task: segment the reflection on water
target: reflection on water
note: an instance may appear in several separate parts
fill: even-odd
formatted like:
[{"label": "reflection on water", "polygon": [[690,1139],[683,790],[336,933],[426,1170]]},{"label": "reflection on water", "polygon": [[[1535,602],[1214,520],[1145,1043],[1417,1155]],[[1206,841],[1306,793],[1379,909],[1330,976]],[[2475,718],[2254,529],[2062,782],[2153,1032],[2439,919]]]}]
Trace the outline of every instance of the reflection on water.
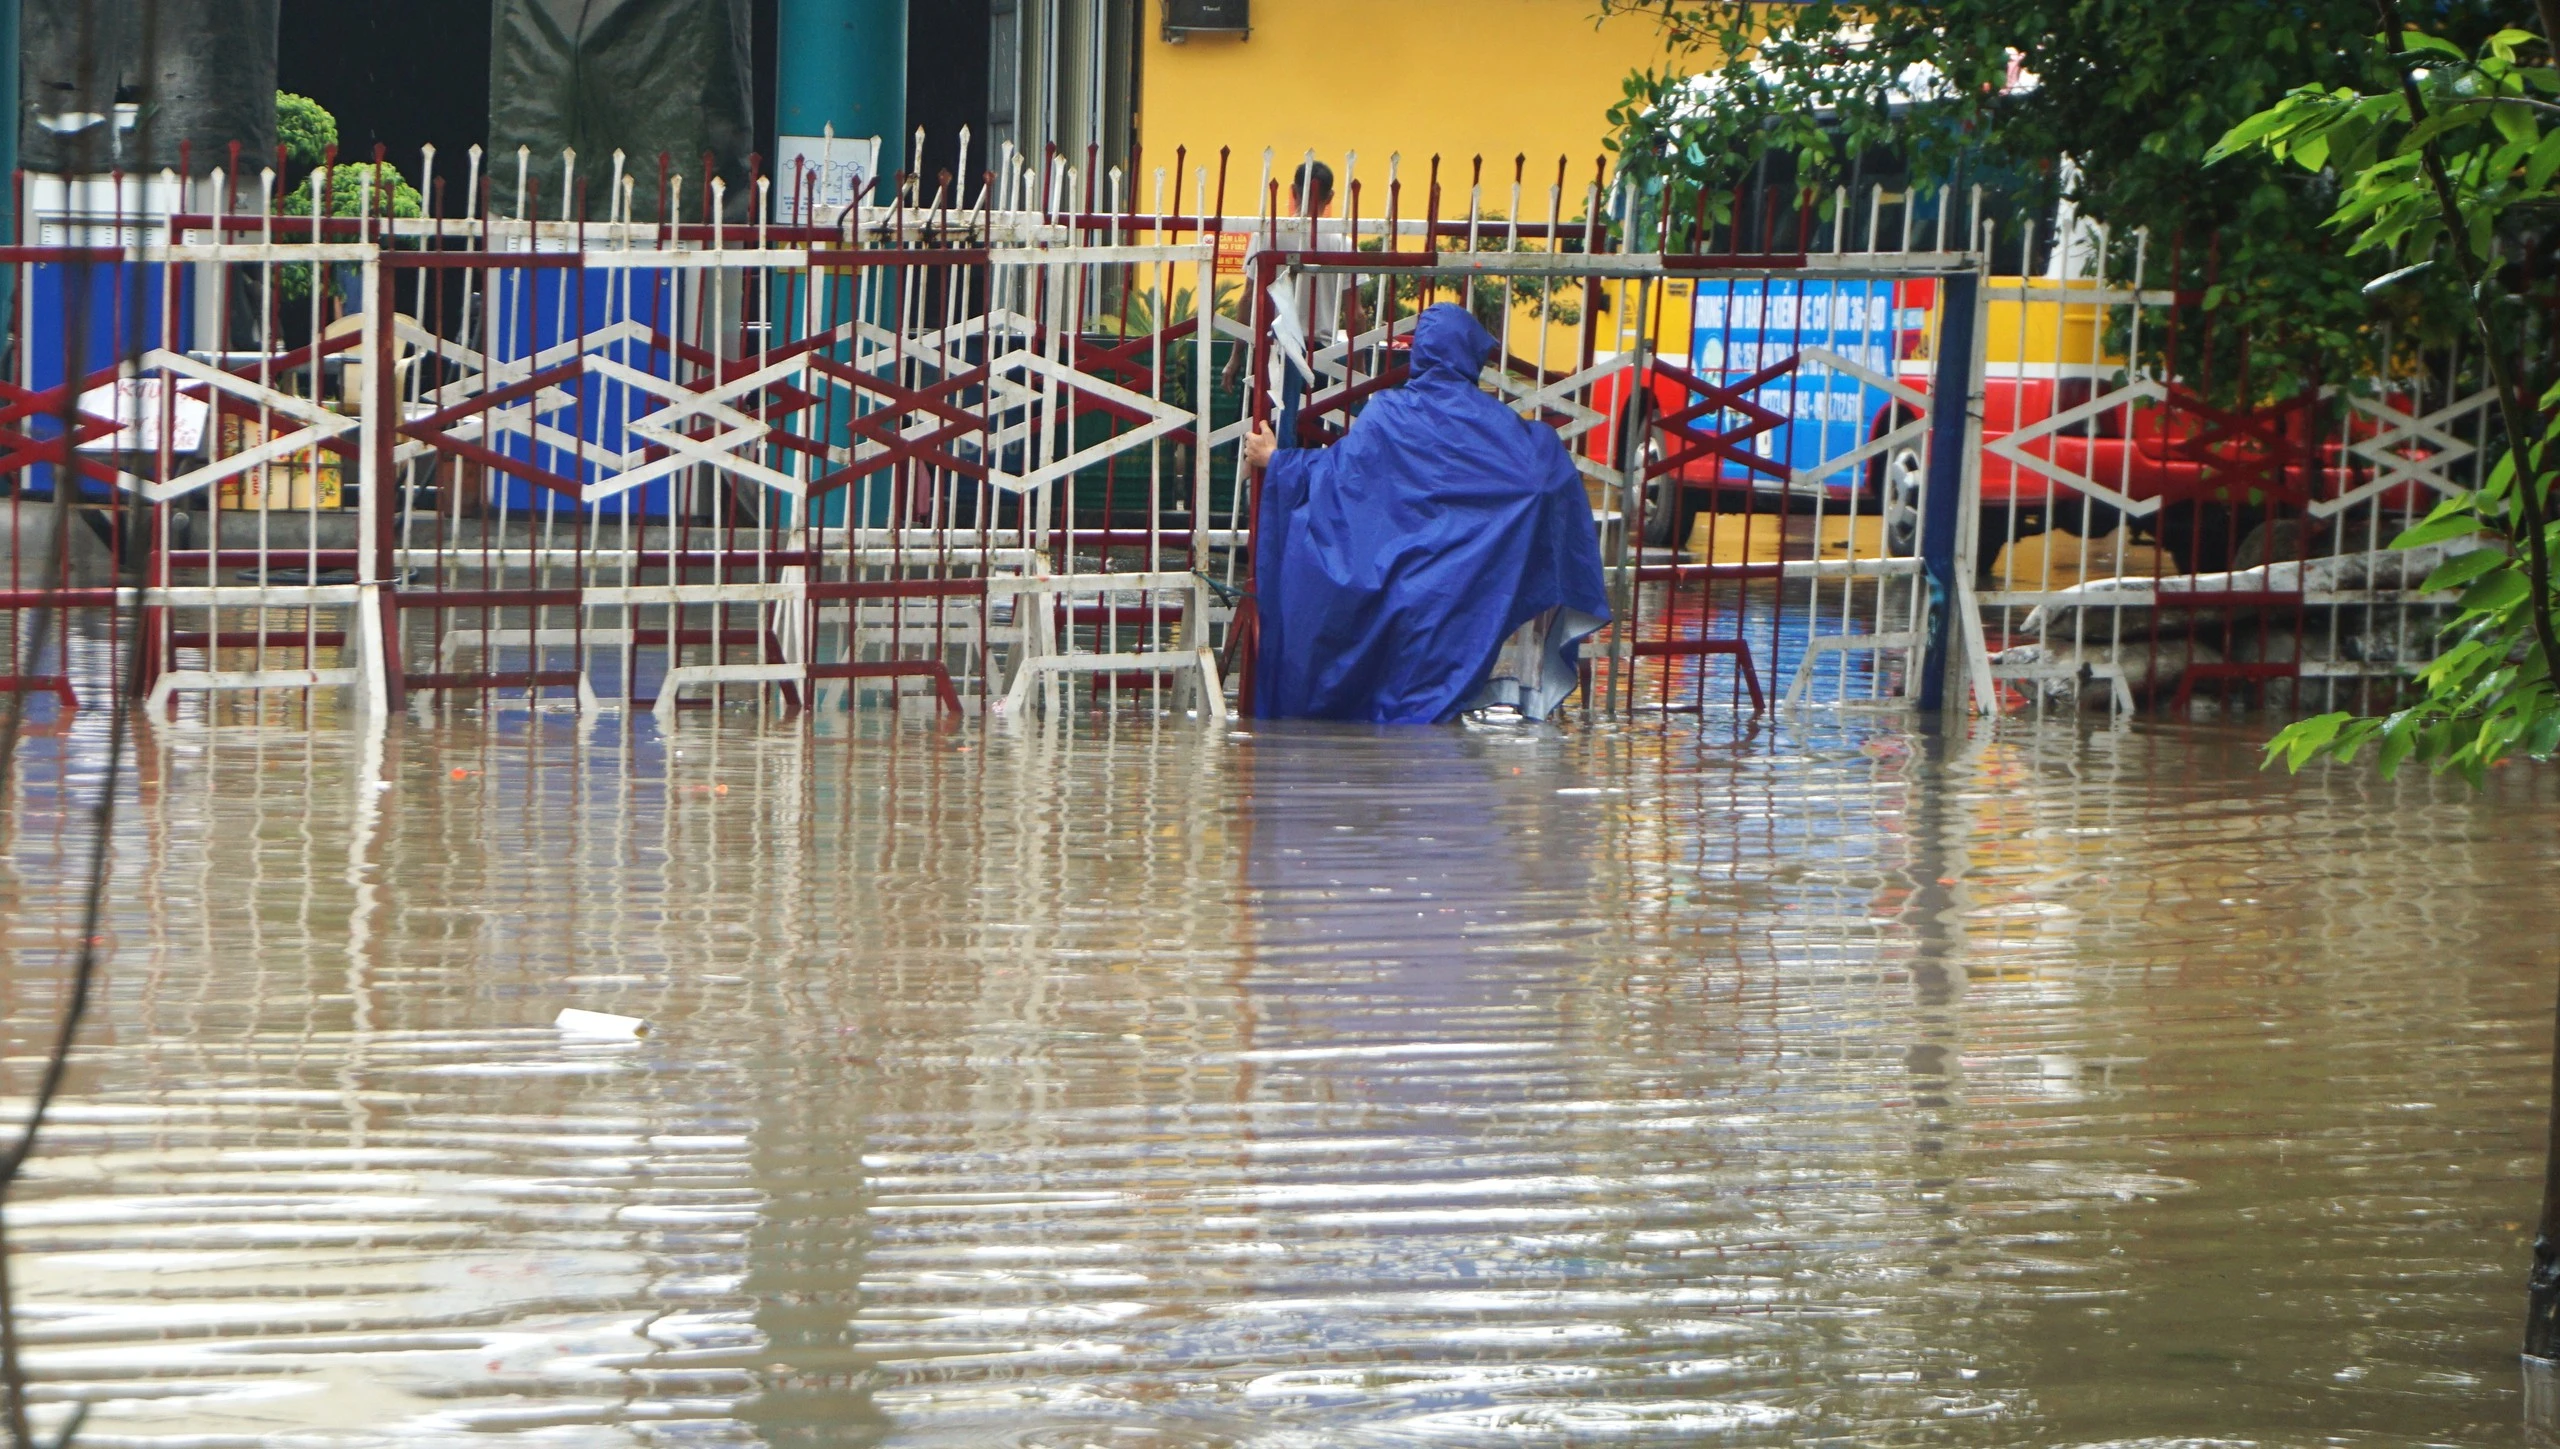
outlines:
[{"label": "reflection on water", "polygon": [[[113,978],[61,1117],[11,1223],[42,1391],[93,1400],[91,1444],[650,1443],[1004,1445],[2513,1443],[2522,1245],[2536,1179],[2555,841],[2513,817],[2549,783],[2512,770],[2485,804],[2429,783],[2261,776],[2243,733],[2026,731],[1948,744],[1879,724],[1589,729],[1554,735],[1120,728],[1044,738],[863,723],[849,741],[688,720],[669,737],[522,716],[392,732],[164,731],[119,828]],[[7,1086],[23,1091],[75,926],[70,873],[100,720],[31,740],[5,859]],[[563,1004],[648,1017],[641,1043],[570,1041],[544,1025]]]}]

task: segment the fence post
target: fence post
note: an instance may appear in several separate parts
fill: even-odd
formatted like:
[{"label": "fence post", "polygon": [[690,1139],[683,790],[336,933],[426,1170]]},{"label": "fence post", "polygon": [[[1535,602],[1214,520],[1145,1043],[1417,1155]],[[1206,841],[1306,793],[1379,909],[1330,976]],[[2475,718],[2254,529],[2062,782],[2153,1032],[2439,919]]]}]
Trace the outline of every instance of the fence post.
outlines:
[{"label": "fence post", "polygon": [[1952,640],[1959,623],[1958,569],[1973,563],[1960,546],[1966,480],[1972,475],[1969,418],[1979,381],[1981,358],[1976,325],[1980,278],[1971,270],[1946,274],[1938,280],[1939,321],[1930,394],[1929,462],[1919,540],[1929,608],[1928,641],[1918,688],[1918,708],[1932,714],[1945,709]]},{"label": "fence post", "polygon": [[[359,413],[357,602],[353,611],[358,715],[379,720],[394,707],[395,664],[390,646],[397,633],[396,605],[385,587],[392,573],[384,495],[394,471],[389,461],[396,444],[398,389],[392,349],[396,332],[391,323],[391,277],[377,244],[362,265],[362,294],[365,298],[359,354],[363,359],[365,396],[355,400]],[[315,234],[326,235],[315,221]]]},{"label": "fence post", "polygon": [[[1246,597],[1230,627],[1232,633],[1241,627],[1242,637],[1233,650],[1238,686],[1238,714],[1245,719],[1256,719],[1259,634],[1259,567],[1263,557],[1260,543],[1262,479],[1242,462],[1246,444],[1239,442],[1238,490],[1244,494],[1247,544]],[[1269,289],[1276,276],[1276,236],[1266,234],[1267,248],[1249,257],[1247,291],[1242,308],[1252,329],[1244,410],[1248,441],[1255,422],[1276,421],[1268,380],[1272,349]]]}]

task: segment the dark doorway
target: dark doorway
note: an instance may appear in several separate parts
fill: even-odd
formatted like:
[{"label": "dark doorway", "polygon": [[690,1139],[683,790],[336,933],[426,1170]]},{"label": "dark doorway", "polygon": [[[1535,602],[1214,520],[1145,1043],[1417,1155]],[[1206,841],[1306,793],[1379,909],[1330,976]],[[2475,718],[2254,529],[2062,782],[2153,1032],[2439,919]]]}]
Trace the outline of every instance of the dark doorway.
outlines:
[{"label": "dark doorway", "polygon": [[778,81],[778,0],[751,0],[750,29],[755,148],[760,174],[773,174],[772,158],[776,155],[776,104]]},{"label": "dark doorway", "polygon": [[[417,179],[423,146],[437,147],[437,171],[449,192],[462,184],[468,147],[483,143],[488,130],[491,0],[439,0],[434,5],[397,0],[283,0],[277,86],[315,99],[337,118],[342,159],[369,161],[377,144],[406,177]],[[448,196],[447,210],[459,211],[458,198]]]},{"label": "dark doorway", "polygon": [[[924,194],[932,195],[934,177],[957,164],[958,132],[965,127],[972,133],[968,168],[973,178],[986,171],[987,105],[991,34],[991,0],[910,0],[909,41],[907,69],[907,139],[903,147],[911,157],[915,128],[925,129]],[[978,184],[972,180],[966,193],[974,199]]]},{"label": "dark doorway", "polygon": [[[468,146],[485,143],[489,111],[491,0],[443,0],[431,5],[408,0],[283,0],[278,88],[309,96],[330,110],[338,121],[342,157],[369,160],[377,143],[391,162],[414,180],[423,145],[435,145],[438,171],[450,187],[460,185]],[[972,131],[971,173],[985,171],[991,0],[911,0],[907,76],[909,142],[918,125],[927,130],[926,176],[956,165],[958,131]],[[751,0],[757,150],[769,159],[774,150],[776,0]]]}]

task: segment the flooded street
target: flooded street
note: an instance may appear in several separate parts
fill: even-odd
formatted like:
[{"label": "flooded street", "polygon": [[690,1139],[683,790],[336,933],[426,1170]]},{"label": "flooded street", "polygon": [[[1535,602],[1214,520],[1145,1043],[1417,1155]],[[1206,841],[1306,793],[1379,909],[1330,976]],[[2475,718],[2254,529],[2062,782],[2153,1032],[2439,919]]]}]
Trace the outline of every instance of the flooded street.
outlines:
[{"label": "flooded street", "polygon": [[[1084,723],[1051,737],[855,720],[849,740],[689,715],[671,732],[519,714],[394,728],[375,753],[343,728],[161,731],[117,829],[111,973],[67,1096],[9,1219],[38,1394],[95,1401],[83,1445],[657,1444],[1126,1446],[1650,1443],[2028,1445],[2521,1443],[2516,1367],[2557,973],[2550,776],[2519,765],[2480,799],[2451,783],[2257,771],[2258,728],[2029,727],[1946,743],[1879,721],[1577,727],[1551,735]],[[27,746],[5,861],[7,1094],[20,1106],[60,1000],[83,827],[62,792],[92,788],[103,711]],[[565,1005],[647,1018],[645,1041],[571,1040],[548,1025]]]}]

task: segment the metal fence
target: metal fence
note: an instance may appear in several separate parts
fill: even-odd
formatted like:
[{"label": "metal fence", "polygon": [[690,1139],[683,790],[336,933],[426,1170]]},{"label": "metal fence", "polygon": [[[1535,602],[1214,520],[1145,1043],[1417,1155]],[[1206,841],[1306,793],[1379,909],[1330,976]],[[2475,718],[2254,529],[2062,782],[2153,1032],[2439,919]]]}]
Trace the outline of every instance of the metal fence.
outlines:
[{"label": "metal fence", "polygon": [[2181,713],[2199,696],[2282,709],[2386,707],[2402,680],[2432,656],[2449,608],[2418,586],[2463,541],[2395,552],[2391,540],[2443,499],[2479,487],[2496,455],[2491,398],[2474,357],[2416,351],[2379,336],[2371,363],[2350,376],[2301,380],[2252,355],[2248,337],[2233,337],[2148,236],[2121,238],[2064,214],[2058,238],[2022,223],[2022,253],[2046,257],[2041,276],[1996,279],[1986,292],[1981,442],[1973,486],[1980,599],[1991,635],[1991,674],[2008,702],[2039,709],[2093,705],[2121,714],[2155,703]]},{"label": "metal fence", "polygon": [[2436,492],[2465,486],[2486,446],[2479,395],[2347,385],[2266,406],[2223,401],[2142,330],[2175,325],[2183,294],[2095,275],[2123,247],[2026,244],[2051,276],[1992,277],[1980,192],[1841,193],[1830,207],[1733,206],[1722,220],[1657,216],[1602,172],[1340,166],[1336,216],[1289,216],[1288,163],[1261,157],[1250,195],[1228,156],[1130,174],[1005,153],[970,186],[906,182],[849,211],[815,208],[797,177],[693,196],[661,166],[659,223],[628,222],[637,179],[615,158],[599,220],[489,177],[476,149],[451,177],[423,158],[426,213],[325,218],[281,215],[280,178],[26,183],[35,236],[11,248],[13,376],[0,385],[8,689],[75,699],[110,682],[71,667],[77,639],[125,638],[157,716],[225,719],[284,698],[303,707],[826,710],[870,706],[961,717],[1123,706],[1223,717],[1231,693],[1250,705],[1253,487],[1238,445],[1305,378],[1294,442],[1321,447],[1403,373],[1403,348],[1422,305],[1468,304],[1502,343],[1484,386],[1564,439],[1587,480],[1618,618],[1586,651],[1585,709],[1605,711],[1936,703],[1953,653],[1982,708],[2390,675],[2424,652],[2428,613],[2409,594],[2424,562],[2377,551]]},{"label": "metal fence", "polygon": [[[1020,204],[1021,178],[961,206],[902,204],[838,218],[735,224],[716,193],[682,226],[539,219],[528,213],[313,221],[221,207],[142,216],[140,242],[13,248],[28,344],[9,394],[12,608],[132,609],[154,713],[206,694],[353,687],[369,708],[488,700],[662,709],[727,699],[798,708],[849,691],[958,714],[1003,698],[1026,709],[1074,675],[1113,689],[1137,679],[1222,709],[1211,625],[1213,527],[1204,353],[1180,309],[1207,290],[1215,255],[1194,221],[1133,228]],[[69,692],[26,639],[24,682]]]},{"label": "metal fence", "polygon": [[[1551,425],[1575,452],[1599,520],[1617,619],[1587,649],[1586,707],[1614,712],[1898,701],[1920,677],[1929,599],[1914,533],[1888,530],[1880,481],[1898,461],[1912,484],[1899,498],[1911,519],[1958,489],[1957,447],[1938,435],[1928,389],[1906,379],[1935,375],[1938,279],[1972,264],[1931,235],[1869,233],[1858,247],[1854,210],[1820,231],[1779,236],[1737,224],[1646,227],[1639,207],[1597,170],[1578,188],[1566,164],[1536,185],[1520,162],[1489,185],[1478,163],[1457,190],[1432,168],[1420,225],[1405,220],[1404,184],[1391,166],[1378,240],[1362,240],[1359,202],[1329,238],[1325,223],[1266,215],[1247,300],[1258,366],[1323,325],[1308,303],[1316,277],[1344,276],[1363,303],[1333,343],[1307,351],[1313,384],[1298,414],[1303,443],[1323,445],[1365,397],[1402,379],[1400,346],[1421,303],[1457,300],[1479,312],[1501,344],[1483,384],[1521,413]],[[1295,319],[1278,315],[1289,301],[1310,310]]]}]

